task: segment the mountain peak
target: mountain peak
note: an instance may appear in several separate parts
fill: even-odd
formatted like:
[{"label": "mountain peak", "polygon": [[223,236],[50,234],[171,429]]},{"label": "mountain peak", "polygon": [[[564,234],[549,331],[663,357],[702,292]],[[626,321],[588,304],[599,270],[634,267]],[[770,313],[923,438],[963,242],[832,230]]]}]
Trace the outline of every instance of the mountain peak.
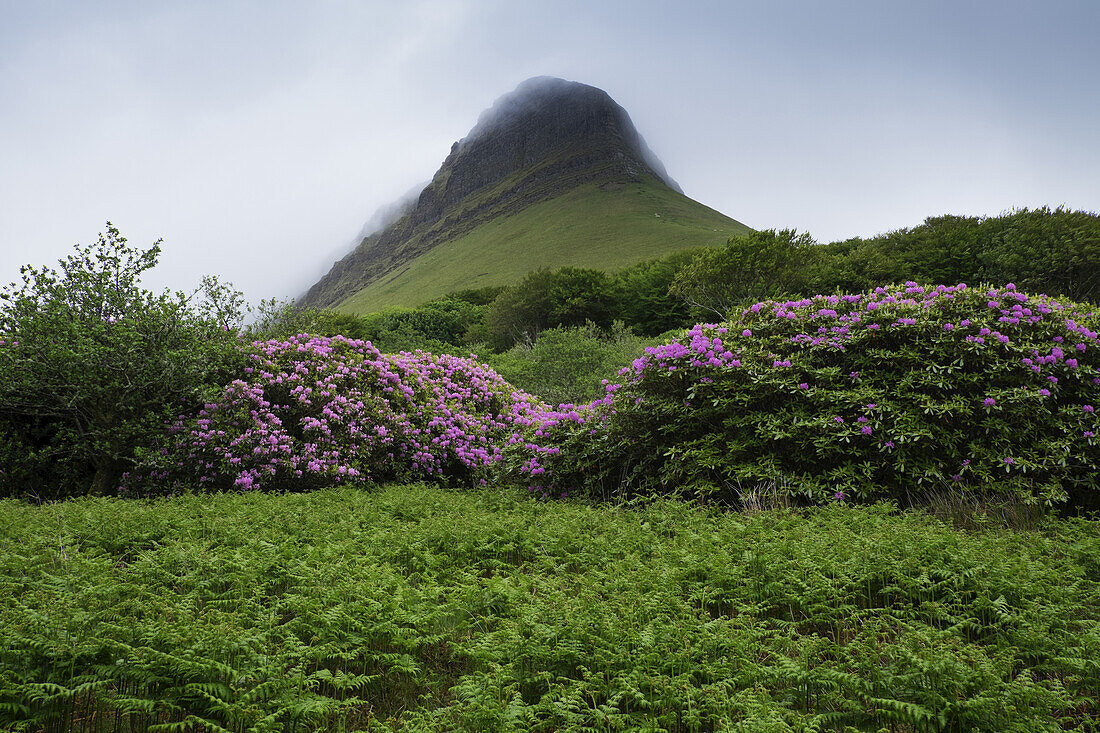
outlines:
[{"label": "mountain peak", "polygon": [[452,154],[470,152],[480,156],[494,148],[500,148],[492,158],[510,158],[513,164],[527,165],[562,147],[587,145],[621,157],[621,172],[632,179],[650,172],[679,193],[683,192],[636,130],[627,112],[604,91],[594,86],[550,76],[538,76],[523,81],[512,91],[502,96],[480,115],[477,123],[466,136],[452,147]]},{"label": "mountain peak", "polygon": [[[586,84],[543,75],[524,81],[485,110],[467,135],[456,142],[429,184],[413,199],[394,210],[395,220],[388,217],[384,228],[365,236],[355,250],[338,262],[301,300],[303,305],[334,306],[374,283],[393,281],[407,271],[410,263],[438,247],[462,238],[485,225],[514,217],[529,208],[580,190],[616,191],[631,185],[664,189],[671,195],[684,195],[632,124],[629,114],[604,91]],[[736,227],[744,226],[723,216]],[[656,222],[662,215],[653,211]]]}]

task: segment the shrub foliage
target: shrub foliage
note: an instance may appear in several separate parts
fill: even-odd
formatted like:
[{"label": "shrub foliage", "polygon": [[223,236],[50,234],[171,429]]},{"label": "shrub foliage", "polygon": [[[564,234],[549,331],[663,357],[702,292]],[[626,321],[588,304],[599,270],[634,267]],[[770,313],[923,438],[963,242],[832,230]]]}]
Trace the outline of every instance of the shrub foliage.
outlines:
[{"label": "shrub foliage", "polygon": [[947,486],[996,490],[1030,503],[1095,505],[1100,474],[1100,429],[1094,407],[1100,403],[1100,321],[1089,307],[1023,294],[1010,284],[1002,288],[908,285],[856,294],[757,303],[723,325],[698,325],[679,340],[651,349],[624,372],[623,386],[610,385],[608,396],[575,418],[541,425],[534,450],[526,442],[510,447],[509,469],[523,480],[555,492],[581,492],[596,498],[686,491],[700,496],[736,501],[740,493],[770,484],[806,501],[910,499]]},{"label": "shrub foliage", "polygon": [[659,339],[645,339],[635,336],[620,323],[616,323],[609,334],[589,322],[586,326],[553,328],[542,332],[533,344],[519,343],[503,354],[487,354],[486,361],[511,384],[552,404],[587,402],[603,394],[603,385],[615,377],[620,368],[642,354],[646,346],[660,343]]},{"label": "shrub foliage", "polygon": [[253,343],[243,378],[235,380],[193,416],[181,416],[172,427],[173,443],[127,480],[132,493],[197,488],[226,488],[300,491],[332,484],[415,478],[480,479],[501,454],[501,447],[519,422],[542,405],[535,399],[510,387],[497,373],[471,359],[417,352],[386,356],[368,342],[338,336],[330,338],[301,335],[287,339]]},{"label": "shrub foliage", "polygon": [[0,496],[32,496],[50,498],[114,491],[123,472],[144,452],[154,448],[166,422],[182,408],[201,403],[204,392],[231,375],[238,360],[237,340],[230,329],[240,318],[240,296],[211,278],[204,281],[205,299],[178,293],[155,294],[139,287],[140,275],[157,264],[159,243],[144,251],[133,248],[110,223],[94,245],[76,247],[76,252],[60,262],[60,269],[23,267],[23,284],[5,289],[0,314]]}]

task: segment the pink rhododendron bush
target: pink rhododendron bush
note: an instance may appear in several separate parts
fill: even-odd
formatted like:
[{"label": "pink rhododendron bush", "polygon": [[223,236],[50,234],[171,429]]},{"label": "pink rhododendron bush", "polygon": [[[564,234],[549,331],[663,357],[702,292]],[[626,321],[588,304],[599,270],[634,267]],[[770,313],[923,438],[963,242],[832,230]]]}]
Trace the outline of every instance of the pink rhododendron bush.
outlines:
[{"label": "pink rhododendron bush", "polygon": [[929,493],[958,490],[1003,493],[1028,502],[1095,506],[1100,475],[1100,423],[1094,408],[1100,407],[1100,321],[1091,307],[1018,292],[1015,287],[922,286],[911,284],[859,294],[821,296],[797,301],[757,303],[724,324],[697,326],[676,342],[653,348],[622,372],[623,385],[608,385],[608,397],[571,418],[543,421],[507,449],[505,465],[512,478],[546,494],[579,493],[595,499],[679,493],[735,503],[766,489],[809,502],[895,500],[905,503]]},{"label": "pink rhododendron bush", "polygon": [[203,489],[272,490],[305,490],[320,486],[394,479],[445,478],[464,481],[480,481],[501,457],[501,446],[545,407],[538,400],[513,388],[489,368],[470,359],[421,352],[386,355],[365,341],[300,335],[285,341],[256,342],[251,346],[244,378],[232,382],[195,416],[181,416],[171,428],[170,445],[148,457],[125,481],[124,492],[137,493]]}]

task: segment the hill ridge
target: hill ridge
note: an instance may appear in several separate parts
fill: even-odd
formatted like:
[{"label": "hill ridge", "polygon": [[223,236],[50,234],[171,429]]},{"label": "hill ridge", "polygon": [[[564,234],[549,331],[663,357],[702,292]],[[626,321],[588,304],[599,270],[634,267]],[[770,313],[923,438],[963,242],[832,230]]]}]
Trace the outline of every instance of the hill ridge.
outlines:
[{"label": "hill ridge", "polygon": [[[401,276],[415,260],[496,220],[514,216],[528,207],[560,196],[587,183],[626,185],[634,182],[669,189],[677,195],[684,195],[633,125],[627,112],[602,89],[551,77],[537,77],[524,82],[480,115],[476,124],[465,137],[454,143],[440,168],[405,213],[383,229],[363,238],[354,250],[333,265],[332,269],[308,291],[299,303],[308,306],[332,307],[341,305],[365,289]],[[747,229],[730,218],[731,226]]]}]

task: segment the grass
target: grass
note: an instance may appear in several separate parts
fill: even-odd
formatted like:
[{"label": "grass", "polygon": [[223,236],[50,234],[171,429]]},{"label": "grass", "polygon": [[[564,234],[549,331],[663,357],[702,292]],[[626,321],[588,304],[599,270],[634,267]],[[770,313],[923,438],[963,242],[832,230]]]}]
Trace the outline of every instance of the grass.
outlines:
[{"label": "grass", "polygon": [[476,494],[416,485],[305,494],[186,496],[152,502],[91,499],[39,506],[0,501],[0,730],[364,730],[971,731],[1098,730],[1100,714],[1100,523],[1096,521],[1042,519],[1031,532],[987,526],[964,533],[927,515],[839,505],[802,512],[717,513],[671,501],[630,508],[538,501],[492,487]]},{"label": "grass", "polygon": [[498,217],[417,257],[404,267],[359,291],[339,305],[338,309],[359,315],[389,306],[416,306],[440,295],[466,288],[513,284],[538,267],[557,268],[568,265],[593,268],[610,272],[688,247],[724,244],[730,236],[747,233],[749,228],[652,180],[609,189],[594,183],[582,184],[559,196],[527,207],[514,214]]}]

